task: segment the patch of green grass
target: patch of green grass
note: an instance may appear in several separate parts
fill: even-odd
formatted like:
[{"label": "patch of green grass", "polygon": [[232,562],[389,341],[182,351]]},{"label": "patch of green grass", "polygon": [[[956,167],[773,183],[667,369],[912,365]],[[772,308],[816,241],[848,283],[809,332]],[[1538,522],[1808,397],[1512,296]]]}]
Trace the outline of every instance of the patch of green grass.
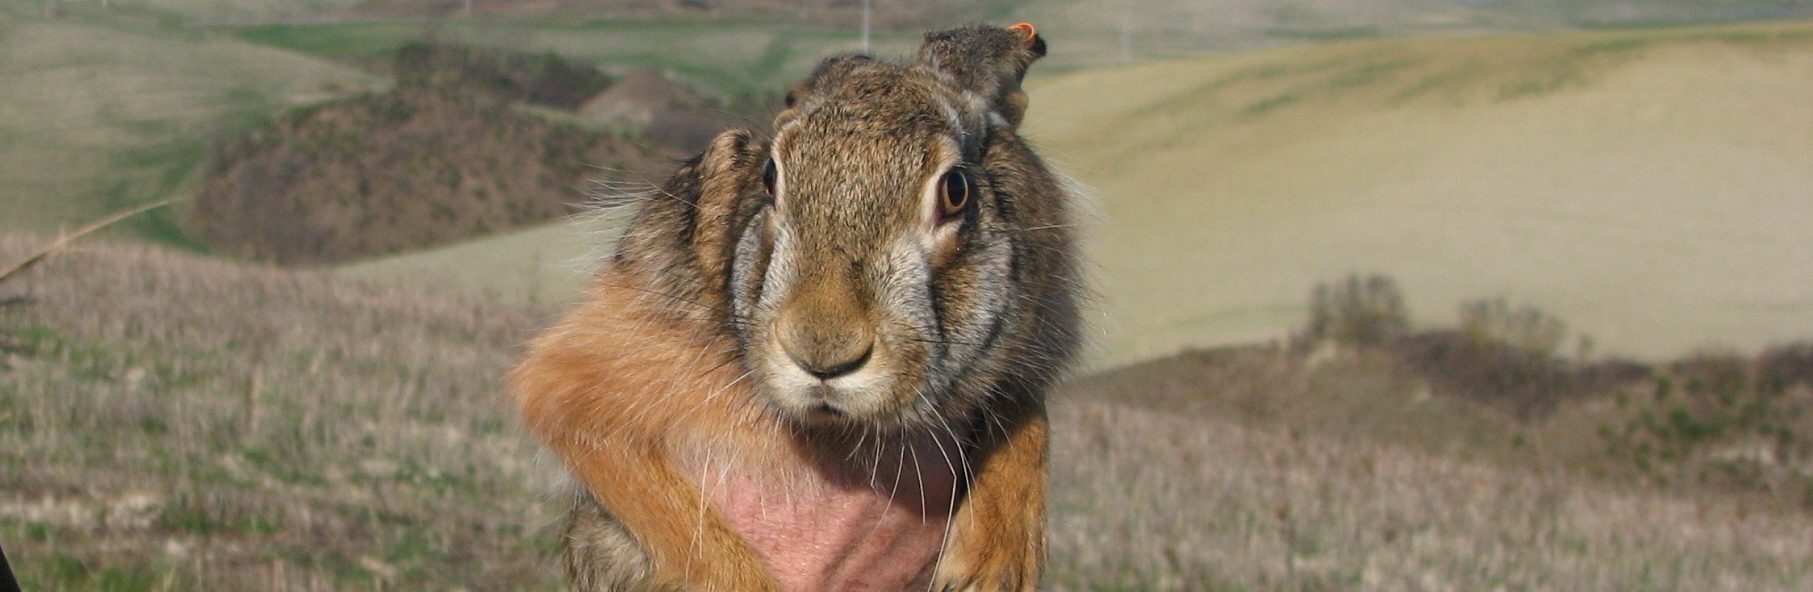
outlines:
[{"label": "patch of green grass", "polygon": [[1259,116],[1283,107],[1303,101],[1305,96],[1297,92],[1286,92],[1265,98],[1250,104],[1243,109],[1244,114],[1250,116]]},{"label": "patch of green grass", "polygon": [[328,25],[308,24],[278,24],[224,27],[230,34],[244,41],[341,61],[359,62],[383,59],[394,53],[396,49],[408,41],[421,38],[428,29],[423,25],[408,23],[348,23]]},{"label": "patch of green grass", "polygon": [[1499,86],[1496,99],[1503,101],[1553,92],[1569,86],[1583,82],[1584,78],[1579,70],[1571,68],[1564,68],[1548,72],[1533,74]]},{"label": "patch of green grass", "polygon": [[1590,56],[1596,54],[1626,52],[1642,49],[1655,44],[1656,39],[1641,37],[1629,37],[1588,43],[1575,46],[1571,51],[1576,56]]},{"label": "patch of green grass", "polygon": [[1367,86],[1384,80],[1388,80],[1395,75],[1417,65],[1420,61],[1413,59],[1396,59],[1368,63],[1339,73],[1329,82],[1330,86],[1337,89],[1353,88]]},{"label": "patch of green grass", "polygon": [[20,588],[24,590],[76,590],[96,592],[149,592],[159,586],[159,570],[147,565],[137,563],[119,564],[90,561],[68,553],[57,552],[30,561],[16,558]]},{"label": "patch of green grass", "polygon": [[[206,161],[206,138],[184,133],[184,138],[121,151],[115,155],[117,170],[143,172],[135,177],[118,180],[102,191],[96,200],[106,203],[109,210],[123,210],[138,204],[184,194],[193,180],[195,170]],[[170,246],[203,253],[206,247],[182,231],[179,221],[180,204],[174,204],[126,219],[121,226],[142,237]],[[245,111],[232,118],[245,120],[252,111]]]},{"label": "patch of green grass", "polygon": [[35,521],[25,524],[23,531],[23,536],[28,540],[41,543],[49,540],[52,527],[48,524],[43,522]]},{"label": "patch of green grass", "polygon": [[204,508],[192,506],[171,506],[158,515],[155,524],[159,528],[178,533],[197,534],[219,534],[266,535],[278,532],[281,528],[281,518],[255,516],[235,518],[225,518]]},{"label": "patch of green grass", "polygon": [[1390,99],[1394,102],[1400,102],[1419,97],[1438,90],[1449,89],[1465,86],[1469,81],[1476,80],[1485,74],[1485,64],[1478,60],[1469,60],[1459,65],[1427,74],[1396,92]]},{"label": "patch of green grass", "polygon": [[264,447],[247,447],[241,453],[252,465],[278,481],[287,484],[310,486],[325,486],[329,484],[323,476],[309,469],[309,465],[301,459],[288,458],[275,453]]},{"label": "patch of green grass", "polygon": [[1275,28],[1265,29],[1265,35],[1274,37],[1314,42],[1327,42],[1358,39],[1374,38],[1382,36],[1383,32],[1377,26],[1352,26],[1346,27],[1308,29],[1298,28]]}]

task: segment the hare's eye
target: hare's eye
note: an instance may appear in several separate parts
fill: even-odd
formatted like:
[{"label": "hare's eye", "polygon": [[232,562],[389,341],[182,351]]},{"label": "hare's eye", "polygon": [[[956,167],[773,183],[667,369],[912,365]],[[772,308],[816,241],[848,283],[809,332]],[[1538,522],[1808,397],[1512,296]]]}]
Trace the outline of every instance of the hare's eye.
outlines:
[{"label": "hare's eye", "polygon": [[771,196],[775,194],[778,172],[774,161],[771,159],[764,164],[762,171],[762,180],[765,191]]},{"label": "hare's eye", "polygon": [[967,175],[960,169],[953,169],[944,175],[942,187],[942,220],[949,220],[959,215],[970,200],[971,185]]}]

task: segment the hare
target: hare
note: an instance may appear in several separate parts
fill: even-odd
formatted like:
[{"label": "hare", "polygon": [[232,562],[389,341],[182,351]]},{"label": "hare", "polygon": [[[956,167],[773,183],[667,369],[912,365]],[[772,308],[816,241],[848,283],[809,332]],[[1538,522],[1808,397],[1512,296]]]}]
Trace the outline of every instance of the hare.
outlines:
[{"label": "hare", "polygon": [[641,203],[613,257],[587,288],[584,301],[534,340],[510,382],[523,419],[566,463],[582,486],[566,526],[566,573],[578,590],[1034,590],[1043,564],[1047,424],[1044,394],[1079,347],[1077,271],[1065,187],[1016,134],[1027,104],[1019,79],[1046,48],[1030,24],[1004,28],[974,26],[927,34],[916,59],[905,65],[858,55],[827,59],[790,93],[766,143],[743,131],[726,131],[676,173],[658,196]]}]

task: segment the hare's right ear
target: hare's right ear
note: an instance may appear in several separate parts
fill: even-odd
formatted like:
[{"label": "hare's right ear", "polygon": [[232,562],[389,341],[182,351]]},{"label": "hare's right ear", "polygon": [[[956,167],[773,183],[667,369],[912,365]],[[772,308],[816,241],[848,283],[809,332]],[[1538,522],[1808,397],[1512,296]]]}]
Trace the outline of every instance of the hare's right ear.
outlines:
[{"label": "hare's right ear", "polygon": [[744,199],[760,188],[763,155],[753,143],[749,131],[731,130],[718,134],[701,154],[686,162],[652,199],[646,201],[621,242],[617,254],[618,265],[664,275],[664,280],[684,284],[683,289],[705,288],[725,276],[734,220],[744,215],[752,200]]},{"label": "hare's right ear", "polygon": [[1027,96],[1021,88],[1021,81],[1030,65],[1046,54],[1046,43],[1030,23],[1021,23],[1005,28],[982,25],[926,33],[917,60],[918,64],[944,73],[957,88],[980,96],[1008,127],[1017,127],[1022,120],[1027,106]]}]

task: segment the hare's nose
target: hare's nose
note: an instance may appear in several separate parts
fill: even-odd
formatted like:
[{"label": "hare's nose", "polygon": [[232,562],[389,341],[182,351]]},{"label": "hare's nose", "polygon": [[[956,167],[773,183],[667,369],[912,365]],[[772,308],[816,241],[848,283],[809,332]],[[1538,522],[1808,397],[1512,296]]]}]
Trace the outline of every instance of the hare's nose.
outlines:
[{"label": "hare's nose", "polygon": [[802,355],[789,348],[788,353],[793,362],[809,374],[821,380],[829,380],[853,373],[862,368],[869,360],[873,351],[873,342],[865,342],[854,356],[848,354],[857,348],[840,348],[841,351],[833,351],[829,354],[813,355]]},{"label": "hare's nose", "polygon": [[789,323],[783,320],[779,337],[782,348],[794,363],[809,374],[821,380],[828,380],[856,372],[868,362],[873,352],[874,340],[871,332],[856,330],[838,330],[821,322]]},{"label": "hare's nose", "polygon": [[821,314],[798,314],[806,311],[793,311],[797,314],[783,314],[777,324],[777,340],[791,361],[809,374],[821,380],[828,380],[853,373],[862,368],[871,358],[875,343],[874,333],[857,319],[838,319]]}]

